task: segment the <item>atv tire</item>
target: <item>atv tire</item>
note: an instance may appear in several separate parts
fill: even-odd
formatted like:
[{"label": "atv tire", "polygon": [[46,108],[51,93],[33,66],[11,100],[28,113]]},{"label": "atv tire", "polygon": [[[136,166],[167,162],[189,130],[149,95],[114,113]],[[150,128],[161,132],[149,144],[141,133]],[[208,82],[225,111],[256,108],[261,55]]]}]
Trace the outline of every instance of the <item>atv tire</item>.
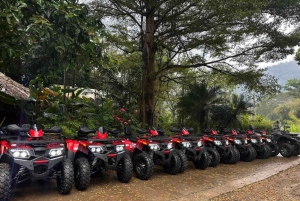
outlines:
[{"label": "atv tire", "polygon": [[1,163],[0,166],[0,200],[2,201],[6,201],[10,199],[11,191],[11,187],[12,181],[11,183],[10,169],[10,165],[7,163]]},{"label": "atv tire", "polygon": [[239,160],[236,148],[235,147],[231,147],[230,151],[227,156],[225,156],[221,157],[221,162],[227,164],[233,164],[237,163],[238,159]]},{"label": "atv tire", "polygon": [[181,165],[179,169],[178,173],[182,173],[187,169],[188,165],[188,159],[186,155],[180,150],[178,150],[176,149],[175,151],[178,155],[180,159],[181,163]]},{"label": "atv tire", "polygon": [[177,153],[175,151],[174,154],[172,154],[168,162],[165,162],[167,163],[163,165],[164,170],[167,174],[174,175],[178,173],[181,166],[181,162],[179,157]]},{"label": "atv tire", "polygon": [[235,147],[233,147],[233,149],[236,153],[235,152],[236,156],[236,161],[233,161],[232,165],[233,164],[234,164],[238,162],[239,160],[240,162],[240,154],[239,150]]},{"label": "atv tire", "polygon": [[135,157],[134,162],[134,170],[136,174],[137,178],[138,178],[142,180],[147,180],[153,175],[154,169],[154,164],[152,158],[146,153],[140,153]]},{"label": "atv tire", "polygon": [[116,171],[117,173],[118,180],[123,183],[128,183],[132,177],[133,171],[133,165],[130,156],[127,154],[126,153],[118,163]]},{"label": "atv tire", "polygon": [[61,194],[69,194],[72,189],[74,180],[74,168],[72,163],[69,159],[65,159],[62,163],[60,173],[57,177],[57,191]]},{"label": "atv tire", "polygon": [[287,143],[283,143],[279,145],[280,154],[284,157],[287,157],[288,158],[292,156],[294,151],[293,148],[293,146],[291,144]]},{"label": "atv tire", "polygon": [[279,153],[279,148],[278,144],[272,143],[269,144],[269,145],[271,149],[272,153],[271,156],[274,157],[278,155]]},{"label": "atv tire", "polygon": [[209,167],[216,167],[220,162],[220,155],[218,151],[216,149],[212,148],[206,148],[206,151],[209,153],[210,157],[210,162]]},{"label": "atv tire", "polygon": [[197,169],[201,169],[202,170],[207,169],[205,168],[209,167],[210,161],[210,157],[209,153],[205,150],[202,154],[200,160],[194,161],[193,162],[193,163]]},{"label": "atv tire", "polygon": [[296,156],[300,155],[300,146],[296,144],[294,144],[293,147],[293,154],[291,155]]},{"label": "atv tire", "polygon": [[250,146],[248,146],[248,152],[243,154],[241,154],[241,157],[240,155],[242,161],[249,162],[253,161],[255,159],[257,155],[257,153],[254,147]]},{"label": "atv tire", "polygon": [[260,159],[266,159],[270,157],[272,153],[272,151],[269,145],[265,144],[264,145],[262,151],[257,152],[257,158]]},{"label": "atv tire", "polygon": [[75,187],[79,190],[86,190],[90,184],[91,174],[91,169],[88,161],[87,158],[83,157],[79,157],[81,158],[76,159],[74,167],[75,177],[74,176],[75,183]]}]

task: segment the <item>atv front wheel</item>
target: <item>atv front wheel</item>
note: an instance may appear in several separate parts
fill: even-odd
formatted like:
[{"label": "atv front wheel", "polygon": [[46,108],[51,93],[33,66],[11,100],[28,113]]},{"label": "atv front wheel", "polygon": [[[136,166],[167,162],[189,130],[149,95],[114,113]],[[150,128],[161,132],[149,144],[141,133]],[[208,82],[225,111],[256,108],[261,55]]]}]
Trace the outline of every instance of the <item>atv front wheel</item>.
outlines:
[{"label": "atv front wheel", "polygon": [[72,189],[73,184],[74,180],[74,170],[72,162],[68,159],[65,159],[62,163],[61,167],[60,174],[58,174],[57,179],[57,189],[60,194],[69,194]]},{"label": "atv front wheel", "polygon": [[130,156],[127,154],[125,154],[121,160],[119,162],[117,166],[117,171],[116,169],[118,180],[123,183],[128,183],[132,177],[133,171],[133,165]]},{"label": "atv front wheel", "polygon": [[75,174],[75,187],[79,190],[86,190],[88,187],[90,183],[91,171],[89,163],[87,159],[88,158],[83,157],[79,157],[75,162],[74,168]]},{"label": "atv front wheel", "polygon": [[144,180],[148,180],[152,175],[154,171],[154,164],[152,158],[146,153],[140,153],[135,157],[134,162],[134,170],[136,174],[137,178]]},{"label": "atv front wheel", "polygon": [[237,151],[235,147],[231,147],[230,151],[227,156],[225,156],[221,157],[221,162],[225,163],[226,164],[233,164],[238,163],[236,162],[240,159],[238,157],[240,156],[237,154],[238,150]]},{"label": "atv front wheel", "polygon": [[262,150],[258,151],[257,154],[257,158],[262,159],[266,159],[270,157],[272,153],[272,151],[269,145],[265,144],[264,145],[262,148]]},{"label": "atv front wheel", "polygon": [[6,201],[10,199],[11,189],[11,182],[10,169],[10,165],[7,163],[1,163],[0,166],[0,200],[2,201]]},{"label": "atv front wheel", "polygon": [[194,164],[197,169],[199,169],[203,170],[207,168],[208,166],[209,168],[210,161],[210,157],[209,153],[205,150],[202,154],[200,160],[196,161],[193,161]]},{"label": "atv front wheel", "polygon": [[272,143],[269,144],[269,145],[272,151],[272,152],[271,156],[273,157],[278,155],[279,153],[279,148],[278,144]]},{"label": "atv front wheel", "polygon": [[182,173],[187,169],[188,165],[188,159],[186,155],[180,150],[176,150],[178,149],[175,150],[179,157],[181,162],[181,165],[179,169],[178,173]]},{"label": "atv front wheel", "polygon": [[233,147],[233,149],[235,152],[236,156],[236,160],[231,163],[234,164],[238,162],[239,160],[240,162],[240,151],[235,147]]},{"label": "atv front wheel", "polygon": [[241,156],[240,156],[242,161],[249,162],[253,161],[256,157],[257,155],[257,153],[254,147],[250,146],[248,146],[248,152],[246,153],[241,154]]},{"label": "atv front wheel", "polygon": [[280,154],[284,157],[288,157],[288,158],[292,156],[293,154],[293,146],[291,144],[287,143],[283,143],[279,145]]},{"label": "atv front wheel", "polygon": [[218,151],[216,149],[212,148],[206,148],[206,151],[209,153],[210,157],[210,162],[209,167],[216,167],[220,162],[220,155]]},{"label": "atv front wheel", "polygon": [[174,152],[167,163],[163,165],[164,171],[168,174],[173,175],[177,174],[181,166],[181,162],[179,157],[177,153],[175,152]]}]

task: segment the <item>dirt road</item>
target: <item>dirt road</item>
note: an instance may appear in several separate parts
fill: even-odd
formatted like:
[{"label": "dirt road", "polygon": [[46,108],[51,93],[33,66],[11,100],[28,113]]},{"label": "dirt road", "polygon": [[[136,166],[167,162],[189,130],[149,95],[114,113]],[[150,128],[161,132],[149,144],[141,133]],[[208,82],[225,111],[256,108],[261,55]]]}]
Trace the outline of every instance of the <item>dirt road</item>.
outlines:
[{"label": "dirt road", "polygon": [[112,171],[104,172],[101,176],[93,178],[90,187],[85,191],[79,191],[73,188],[71,194],[63,196],[56,192],[56,185],[55,181],[50,181],[18,185],[13,191],[13,200],[18,201],[33,200],[54,201],[82,200],[86,201],[103,200],[108,200],[112,201],[122,200],[155,201],[159,200],[166,201],[208,200],[212,199],[219,200],[225,200],[227,195],[229,201],[235,199],[230,199],[230,195],[226,193],[269,177],[289,168],[300,164],[300,157],[285,158],[278,156],[263,160],[257,159],[251,162],[239,162],[234,165],[221,164],[214,168],[209,168],[205,170],[199,170],[195,169],[192,163],[189,163],[189,168],[185,173],[176,175],[169,175],[165,174],[162,168],[157,165],[153,177],[147,181],[140,180],[133,177],[129,184],[125,184],[118,182],[115,172]]}]

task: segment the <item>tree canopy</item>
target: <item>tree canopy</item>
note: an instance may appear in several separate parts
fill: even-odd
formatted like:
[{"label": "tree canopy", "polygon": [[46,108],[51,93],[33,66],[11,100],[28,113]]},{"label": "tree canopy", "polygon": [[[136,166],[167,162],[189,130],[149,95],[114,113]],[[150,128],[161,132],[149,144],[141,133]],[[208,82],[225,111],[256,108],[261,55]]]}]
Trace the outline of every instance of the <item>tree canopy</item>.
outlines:
[{"label": "tree canopy", "polygon": [[[257,61],[272,61],[280,59],[293,52],[293,47],[299,42],[299,34],[286,33],[281,28],[283,24],[291,19],[298,20],[299,1],[289,1],[289,3],[281,3],[281,1],[235,0],[230,1],[218,0],[199,1],[191,0],[187,1],[167,0],[128,0],[122,1],[112,0],[94,1],[92,5],[102,19],[106,22],[108,33],[107,39],[120,50],[128,54],[137,51],[141,54],[143,61],[143,73],[142,102],[141,100],[143,121],[147,118],[150,124],[154,123],[156,81],[161,77],[180,68],[206,68],[234,75],[239,75],[238,67],[246,67],[244,73],[248,73],[247,66],[251,72]],[[219,66],[226,66],[225,70]]]}]

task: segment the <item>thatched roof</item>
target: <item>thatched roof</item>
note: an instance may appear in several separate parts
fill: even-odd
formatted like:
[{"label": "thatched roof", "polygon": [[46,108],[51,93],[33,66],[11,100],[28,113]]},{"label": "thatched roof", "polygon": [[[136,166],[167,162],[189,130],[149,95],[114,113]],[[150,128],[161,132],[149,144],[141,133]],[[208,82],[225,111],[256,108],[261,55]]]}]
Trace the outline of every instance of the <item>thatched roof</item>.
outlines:
[{"label": "thatched roof", "polygon": [[29,88],[25,87],[17,82],[8,77],[2,73],[0,71],[0,91],[4,92],[4,93],[22,100],[28,100],[30,93]]}]

